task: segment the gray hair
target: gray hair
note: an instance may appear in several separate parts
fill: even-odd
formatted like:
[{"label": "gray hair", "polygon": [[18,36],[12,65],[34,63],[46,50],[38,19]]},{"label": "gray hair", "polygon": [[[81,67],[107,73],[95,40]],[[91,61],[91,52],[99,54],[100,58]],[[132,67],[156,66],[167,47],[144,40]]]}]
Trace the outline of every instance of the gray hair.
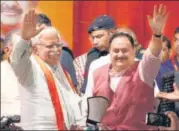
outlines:
[{"label": "gray hair", "polygon": [[41,36],[45,33],[46,33],[50,31],[55,32],[58,40],[62,39],[61,38],[61,35],[60,34],[57,30],[57,29],[51,26],[52,27],[47,27],[45,28],[38,34],[33,38],[31,39],[32,41],[33,46],[34,45],[40,42],[39,39],[40,41]]}]

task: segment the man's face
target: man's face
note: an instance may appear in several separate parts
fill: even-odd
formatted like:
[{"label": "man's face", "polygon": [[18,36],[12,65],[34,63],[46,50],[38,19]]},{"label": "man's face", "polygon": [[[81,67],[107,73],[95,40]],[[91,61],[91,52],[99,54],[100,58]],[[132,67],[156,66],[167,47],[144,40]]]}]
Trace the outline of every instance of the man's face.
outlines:
[{"label": "man's face", "polygon": [[10,57],[10,56],[12,52],[14,43],[15,43],[20,40],[20,35],[17,33],[15,33],[11,36],[13,37],[8,39],[10,39],[7,43],[4,48],[4,50],[6,57]]},{"label": "man's face", "polygon": [[18,1],[15,0],[11,1],[1,1],[1,23],[5,25],[15,25],[19,23],[20,23],[23,18],[24,14],[31,8],[33,8],[37,5],[37,1]]},{"label": "man's face", "polygon": [[94,31],[91,33],[89,38],[91,43],[92,43],[93,47],[95,47],[101,51],[106,50],[108,50],[109,46],[109,40],[111,36],[111,33],[107,30],[98,30]]},{"label": "man's face", "polygon": [[59,40],[57,36],[57,34],[53,33],[55,34],[51,33],[53,34],[45,34],[41,36],[40,40],[40,44],[37,45],[37,50],[36,54],[47,63],[50,65],[53,65],[51,66],[58,64],[59,62],[60,57],[62,48],[62,44]]},{"label": "man's face", "polygon": [[179,57],[179,33],[176,33],[174,37],[174,44],[176,48],[176,53]]},{"label": "man's face", "polygon": [[135,51],[127,37],[118,37],[114,39],[111,44],[110,49],[110,55],[112,63],[112,65],[115,69],[122,70],[123,70],[129,67],[134,61],[135,55]]},{"label": "man's face", "polygon": [[161,61],[165,61],[169,59],[170,55],[170,50],[167,46],[167,42],[165,41],[163,41],[162,44],[162,50],[160,54],[160,57]]}]

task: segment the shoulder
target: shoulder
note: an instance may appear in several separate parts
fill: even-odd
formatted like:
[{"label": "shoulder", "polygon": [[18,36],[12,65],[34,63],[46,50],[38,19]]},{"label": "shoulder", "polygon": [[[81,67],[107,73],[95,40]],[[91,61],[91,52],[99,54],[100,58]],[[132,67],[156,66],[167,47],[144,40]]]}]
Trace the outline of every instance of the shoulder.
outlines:
[{"label": "shoulder", "polygon": [[77,61],[81,59],[86,59],[87,57],[87,53],[85,53],[75,58],[75,61]]},{"label": "shoulder", "polygon": [[168,68],[173,69],[173,65],[171,60],[168,60],[166,61],[162,63],[161,62],[161,67],[164,68]]},{"label": "shoulder", "polygon": [[111,63],[110,58],[110,56],[108,55],[104,56],[103,56],[95,60],[91,63],[90,68],[95,68],[102,67],[104,65]]},{"label": "shoulder", "polygon": [[62,49],[62,53],[65,55],[70,55],[74,60],[74,57],[73,53],[71,49],[67,47],[63,47]]},{"label": "shoulder", "polygon": [[101,74],[99,75],[104,74],[105,74],[105,76],[108,71],[110,66],[110,64],[104,64],[106,65],[102,65],[102,66],[95,69],[94,72],[96,74]]},{"label": "shoulder", "polygon": [[163,65],[166,66],[164,65],[168,65],[172,64],[172,62],[170,58],[169,60],[167,60],[161,64]]},{"label": "shoulder", "polygon": [[87,56],[89,56],[95,53],[99,53],[99,50],[95,48],[93,48],[89,50],[87,54]]}]

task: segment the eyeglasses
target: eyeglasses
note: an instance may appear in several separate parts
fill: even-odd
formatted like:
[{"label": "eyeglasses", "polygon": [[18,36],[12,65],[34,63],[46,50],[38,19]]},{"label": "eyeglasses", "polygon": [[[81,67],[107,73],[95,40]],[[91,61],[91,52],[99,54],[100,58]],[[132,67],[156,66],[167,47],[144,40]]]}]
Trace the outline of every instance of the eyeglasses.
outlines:
[{"label": "eyeglasses", "polygon": [[50,45],[39,44],[37,45],[41,45],[49,49],[55,49],[56,46],[56,48],[60,48],[64,45],[63,44],[62,42],[56,42],[58,43],[54,43]]}]

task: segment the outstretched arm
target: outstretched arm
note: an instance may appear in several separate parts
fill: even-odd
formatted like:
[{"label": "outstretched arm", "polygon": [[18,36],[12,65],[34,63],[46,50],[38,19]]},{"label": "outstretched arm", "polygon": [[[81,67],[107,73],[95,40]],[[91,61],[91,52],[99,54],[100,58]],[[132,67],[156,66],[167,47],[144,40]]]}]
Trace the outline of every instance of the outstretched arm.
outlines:
[{"label": "outstretched arm", "polygon": [[152,31],[152,37],[148,48],[145,52],[141,61],[139,65],[139,70],[140,76],[142,81],[149,85],[151,87],[153,87],[153,81],[155,78],[159,70],[161,62],[158,56],[159,56],[160,53],[162,48],[162,33],[165,26],[166,21],[167,17],[167,15],[166,6],[161,4],[158,8],[156,5],[154,6],[153,17],[149,16],[148,17],[148,21],[150,28]]},{"label": "outstretched arm", "polygon": [[36,30],[36,25],[37,21],[36,14],[34,10],[30,10],[25,16],[22,25],[21,30],[21,34],[20,36],[16,35],[16,39],[17,37],[18,39],[15,44],[14,42],[14,47],[12,53],[10,57],[10,63],[16,74],[19,79],[20,76],[20,79],[24,77],[24,75],[30,68],[31,64],[29,59],[32,51],[31,46],[31,38],[35,36],[39,31]]},{"label": "outstretched arm", "polygon": [[147,17],[148,17],[148,22],[152,31],[153,34],[152,37],[151,41],[148,48],[151,52],[153,55],[158,57],[159,53],[160,54],[162,47],[162,40],[161,42],[162,33],[166,23],[167,17],[166,5],[162,5],[162,4],[158,7],[155,5],[154,7],[153,16],[152,18],[149,14]]}]

